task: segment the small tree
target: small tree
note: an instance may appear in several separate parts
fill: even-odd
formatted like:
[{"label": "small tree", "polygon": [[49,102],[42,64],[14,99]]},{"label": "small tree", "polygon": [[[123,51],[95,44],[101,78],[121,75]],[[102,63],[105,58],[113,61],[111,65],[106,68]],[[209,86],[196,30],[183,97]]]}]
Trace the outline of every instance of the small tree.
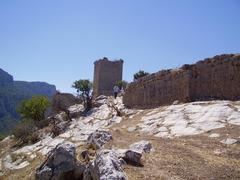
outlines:
[{"label": "small tree", "polygon": [[47,97],[41,96],[33,96],[31,99],[23,101],[17,110],[21,115],[21,121],[16,125],[12,131],[12,133],[15,137],[15,138],[19,140],[18,145],[21,145],[27,143],[32,143],[37,141],[38,139],[38,135],[36,131],[39,127],[40,129],[43,124],[41,123],[45,121],[45,113],[47,109],[50,105],[50,102]]},{"label": "small tree", "polygon": [[79,95],[83,100],[85,109],[87,110],[91,109],[92,105],[91,99],[92,101],[91,94],[92,86],[93,86],[91,81],[85,79],[81,79],[76,81],[75,81],[72,86],[74,88],[78,91],[77,92]]},{"label": "small tree", "polygon": [[118,81],[117,81],[116,85],[120,88],[118,89],[123,89],[121,88],[125,89],[128,83],[128,82],[124,80],[120,80]]},{"label": "small tree", "polygon": [[142,70],[139,70],[138,72],[134,74],[134,80],[136,80],[147,75],[149,75],[149,73]]},{"label": "small tree", "polygon": [[45,112],[50,105],[50,102],[47,97],[41,96],[33,96],[31,99],[23,101],[20,106],[17,110],[20,114],[21,114],[22,118],[26,119],[30,119],[35,121],[38,122],[44,119],[45,117]]}]

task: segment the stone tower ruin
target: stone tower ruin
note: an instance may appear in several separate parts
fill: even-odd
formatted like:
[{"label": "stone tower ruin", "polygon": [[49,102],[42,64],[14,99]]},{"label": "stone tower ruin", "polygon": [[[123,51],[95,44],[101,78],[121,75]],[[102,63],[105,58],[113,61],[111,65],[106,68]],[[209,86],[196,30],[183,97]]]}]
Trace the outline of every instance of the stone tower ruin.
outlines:
[{"label": "stone tower ruin", "polygon": [[104,95],[108,96],[113,94],[113,88],[117,81],[122,80],[123,60],[121,60],[109,61],[108,58],[104,57],[103,59],[98,60],[94,62],[94,72],[93,91],[93,96],[96,97],[100,95]]}]

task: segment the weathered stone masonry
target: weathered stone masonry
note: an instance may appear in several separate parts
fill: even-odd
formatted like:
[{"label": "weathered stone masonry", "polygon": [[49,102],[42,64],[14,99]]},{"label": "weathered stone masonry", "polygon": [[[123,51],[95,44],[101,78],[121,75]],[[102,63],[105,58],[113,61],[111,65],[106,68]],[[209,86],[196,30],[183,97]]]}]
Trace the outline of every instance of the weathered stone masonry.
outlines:
[{"label": "weathered stone masonry", "polygon": [[192,65],[183,65],[180,69],[165,70],[154,73],[140,79],[136,82],[131,83],[127,88],[123,100],[124,104],[129,107],[151,108],[173,103],[173,101],[178,100],[181,102],[187,102],[199,100],[210,100],[214,99],[229,100],[240,100],[240,55],[229,54],[227,55],[221,55],[205,59],[204,61],[200,61]]},{"label": "weathered stone masonry", "polygon": [[113,94],[113,88],[117,81],[122,80],[122,74],[123,64],[123,60],[110,61],[106,58],[104,58],[94,62],[94,84],[93,82],[94,97],[96,97],[100,95],[106,95],[108,96]]}]

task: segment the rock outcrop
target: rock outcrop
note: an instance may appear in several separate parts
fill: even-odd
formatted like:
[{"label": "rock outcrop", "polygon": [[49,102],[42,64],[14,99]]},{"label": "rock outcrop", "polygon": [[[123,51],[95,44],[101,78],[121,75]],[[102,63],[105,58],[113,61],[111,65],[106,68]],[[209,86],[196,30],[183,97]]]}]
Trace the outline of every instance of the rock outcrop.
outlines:
[{"label": "rock outcrop", "polygon": [[36,174],[36,179],[39,180],[56,180],[70,178],[74,175],[72,175],[76,166],[76,149],[74,144],[70,143],[65,143],[58,145],[50,154],[45,162],[37,169]]},{"label": "rock outcrop", "polygon": [[130,145],[129,148],[130,149],[116,149],[115,151],[117,154],[119,159],[121,160],[121,159],[125,161],[126,163],[138,166],[143,166],[142,159],[143,153],[149,153],[151,151],[152,147],[151,143],[148,141],[143,140],[138,142],[137,142]]},{"label": "rock outcrop", "polygon": [[13,76],[12,76],[0,68],[0,86],[3,86],[8,84],[13,83]]},{"label": "rock outcrop", "polygon": [[0,69],[0,133],[3,134],[7,134],[12,130],[14,126],[20,118],[20,116],[17,112],[16,110],[20,103],[24,100],[30,99],[32,96],[41,95],[46,96],[50,98],[54,95],[56,91],[56,87],[53,85],[43,82],[32,82],[18,81],[14,81],[14,80],[13,76],[12,76],[6,72],[4,70]]},{"label": "rock outcrop", "polygon": [[[129,110],[124,107],[120,97],[113,101],[109,98],[102,97],[96,100],[104,102],[99,102],[100,107],[95,107],[85,116],[80,116],[68,121],[63,113],[56,115],[54,120],[59,131],[56,136],[52,136],[46,129],[42,129],[43,133],[40,140],[34,144],[29,144],[25,146],[12,148],[13,143],[13,139],[9,137],[0,142],[1,149],[0,164],[0,179],[15,179],[21,173],[22,179],[34,179],[35,174],[40,179],[81,179],[85,180],[102,179],[148,179],[157,179],[162,176],[162,172],[171,172],[166,174],[167,179],[172,178],[172,175],[177,175],[175,179],[186,179],[190,178],[194,179],[207,177],[220,179],[229,178],[235,179],[239,176],[238,153],[237,148],[239,144],[240,106],[240,101],[213,101],[195,102],[183,104],[178,104],[157,108],[150,110]],[[123,117],[116,116],[116,112],[112,110],[107,104],[109,100],[123,112]],[[82,110],[82,105],[74,105],[67,109],[71,112],[78,112]],[[59,150],[58,148],[69,144],[74,143],[73,150]],[[207,157],[197,156],[201,153],[206,153],[206,149],[208,153]],[[224,171],[218,163],[226,162]],[[189,160],[197,164],[193,169],[191,164],[189,164]],[[151,151],[153,147],[150,143],[154,144],[154,150],[151,155],[146,154]],[[35,172],[39,162],[43,163]],[[47,156],[47,160],[44,163],[42,159]],[[130,142],[135,142],[127,147]],[[65,162],[64,158],[71,161]],[[113,142],[107,142],[113,138]],[[191,135],[197,135],[190,138]],[[127,149],[118,149],[122,147]],[[87,143],[93,145],[88,146]],[[132,167],[131,165],[140,167]],[[181,138],[174,138],[181,136]]]},{"label": "rock outcrop", "polygon": [[119,160],[117,155],[114,151],[110,150],[100,150],[97,154],[96,159],[89,165],[87,170],[84,173],[84,180],[125,180],[128,178],[127,177],[124,172],[122,167],[121,164],[120,160]]},{"label": "rock outcrop", "polygon": [[68,108],[73,105],[81,103],[81,101],[73,95],[69,93],[63,93],[57,92],[54,96],[52,100],[52,110],[54,114],[58,113],[62,111],[66,112],[69,111]]},{"label": "rock outcrop", "polygon": [[126,180],[127,177],[123,169],[123,164],[128,163],[132,165],[143,166],[141,158],[144,151],[149,152],[151,148],[151,144],[146,141],[141,141],[130,146],[138,150],[126,149],[119,149],[115,150],[101,149],[104,143],[113,138],[110,133],[103,131],[96,131],[90,135],[88,139],[89,143],[90,143],[98,147],[94,156],[90,158],[88,150],[82,151],[81,155],[84,162],[76,161],[76,150],[74,144],[67,142],[60,144],[54,149],[50,153],[45,162],[37,169],[35,177],[39,180],[47,180],[70,179],[97,180],[107,180],[111,179],[120,180]]}]

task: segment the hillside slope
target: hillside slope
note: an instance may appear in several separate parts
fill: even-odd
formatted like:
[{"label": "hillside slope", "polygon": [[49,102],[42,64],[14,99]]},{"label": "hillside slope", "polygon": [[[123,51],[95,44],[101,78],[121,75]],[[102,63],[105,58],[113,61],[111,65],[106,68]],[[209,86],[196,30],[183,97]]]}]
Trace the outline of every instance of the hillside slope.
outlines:
[{"label": "hillside slope", "polygon": [[54,95],[56,91],[56,87],[53,85],[48,84],[44,82],[33,82],[15,81],[14,82],[13,77],[6,72],[1,69],[0,70],[0,133],[6,134],[10,131],[12,127],[19,119],[19,115],[16,111],[16,109],[20,102],[23,100],[31,98],[34,95],[44,95],[49,97],[50,98]]},{"label": "hillside slope", "polygon": [[[130,144],[143,140],[148,140],[153,145],[153,150],[142,157],[144,167],[138,167],[126,164],[123,168],[129,180],[142,179],[238,179],[240,175],[240,101],[214,101],[196,102],[166,106],[147,110],[127,109],[123,106],[121,97],[116,100],[110,98],[98,100],[98,107],[95,108],[85,116],[81,116],[72,120],[65,131],[54,137],[49,133],[46,132],[41,141],[37,142],[36,144],[25,146],[21,148],[13,148],[14,141],[11,137],[7,138],[0,143],[1,152],[0,153],[1,164],[0,168],[3,179],[33,179],[37,167],[46,159],[46,155],[59,144],[70,141],[77,146],[77,158],[84,149],[87,138],[93,132],[97,130],[105,130],[110,132],[114,138],[104,146],[109,149],[122,148],[128,148]],[[82,105],[75,105],[69,108],[71,113],[82,111]],[[117,116],[116,108],[121,111],[122,117]],[[62,119],[63,114],[58,114],[56,118]]]}]

